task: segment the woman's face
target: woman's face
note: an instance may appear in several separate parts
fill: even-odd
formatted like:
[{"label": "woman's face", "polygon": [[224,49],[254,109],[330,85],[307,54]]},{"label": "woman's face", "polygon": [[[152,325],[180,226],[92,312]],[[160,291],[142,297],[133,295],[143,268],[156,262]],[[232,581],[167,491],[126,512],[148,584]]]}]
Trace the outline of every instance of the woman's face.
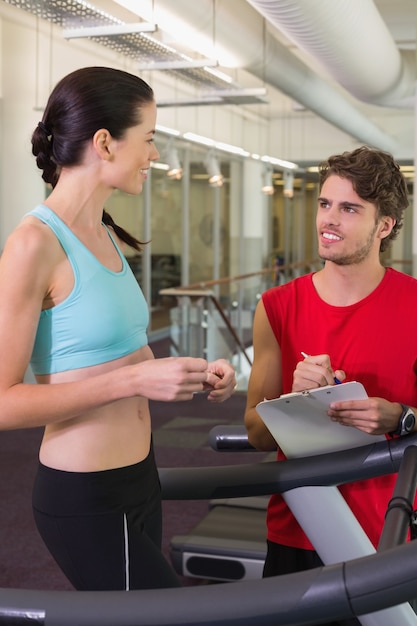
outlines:
[{"label": "woman's face", "polygon": [[114,188],[130,194],[137,194],[141,192],[149,170],[151,161],[157,160],[160,156],[153,141],[156,124],[156,106],[155,101],[141,106],[140,113],[141,123],[126,130],[122,139],[116,140],[112,139],[112,158],[107,169],[108,178],[107,182]]}]

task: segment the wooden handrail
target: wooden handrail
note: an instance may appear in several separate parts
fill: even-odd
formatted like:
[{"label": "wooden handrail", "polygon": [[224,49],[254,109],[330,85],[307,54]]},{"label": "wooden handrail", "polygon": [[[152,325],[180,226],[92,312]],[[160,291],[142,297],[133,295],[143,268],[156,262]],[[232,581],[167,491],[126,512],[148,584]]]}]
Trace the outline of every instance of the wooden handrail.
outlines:
[{"label": "wooden handrail", "polygon": [[312,265],[319,262],[319,258],[306,261],[296,262],[280,265],[278,268],[273,266],[269,268],[267,268],[250,273],[231,277],[226,277],[219,279],[214,279],[191,284],[189,285],[183,285],[171,288],[181,290],[204,288],[246,279],[258,276],[262,276],[270,273],[274,274],[277,270],[284,271]]}]

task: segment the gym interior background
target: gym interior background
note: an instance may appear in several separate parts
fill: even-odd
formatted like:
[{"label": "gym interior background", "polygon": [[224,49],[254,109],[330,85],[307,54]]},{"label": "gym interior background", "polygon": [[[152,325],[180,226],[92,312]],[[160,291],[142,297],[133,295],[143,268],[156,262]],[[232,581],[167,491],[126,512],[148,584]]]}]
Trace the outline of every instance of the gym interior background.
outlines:
[{"label": "gym interior background", "polygon": [[[87,65],[107,65],[140,74],[153,87],[158,107],[158,124],[155,140],[162,158],[151,170],[143,192],[138,198],[116,192],[106,207],[115,219],[147,244],[141,255],[126,252],[151,309],[150,339],[170,339],[170,352],[233,358],[243,390],[250,365],[250,330],[257,299],[264,288],[317,267],[314,220],[317,191],[317,164],[327,156],[367,144],[392,152],[407,176],[411,203],[401,235],[386,255],[385,262],[416,276],[417,220],[413,220],[416,141],[416,46],[417,8],[415,0],[239,0],[59,0],[0,0],[0,249],[19,220],[48,194],[31,153],[30,139],[53,85],[68,72]],[[158,435],[160,444],[170,447],[174,431],[188,437],[191,417],[164,418]]]},{"label": "gym interior background", "polygon": [[[314,213],[317,187],[314,167],[330,154],[368,143],[392,152],[405,169],[413,192],[415,146],[416,8],[414,0],[340,0],[336,2],[295,0],[264,2],[257,0],[140,0],[96,0],[88,3],[82,0],[0,0],[0,247],[22,216],[47,194],[30,151],[30,136],[53,85],[68,72],[85,65],[104,64],[138,73],[153,86],[159,108],[156,141],[161,156],[141,197],[128,197],[116,192],[107,209],[142,240],[151,240],[142,257],[130,259],[153,310],[151,332],[169,324],[166,312],[176,301],[172,297],[160,296],[160,289],[240,276],[273,267],[277,258],[280,263],[301,263],[315,258]],[[390,259],[409,262],[401,268],[411,272],[413,252],[416,248],[411,209],[402,236],[391,252]],[[182,178],[166,176],[174,158],[182,168]],[[222,186],[207,181],[216,165],[222,177]],[[225,300],[237,300],[229,284],[219,294]],[[249,299],[257,295],[246,280]]]}]

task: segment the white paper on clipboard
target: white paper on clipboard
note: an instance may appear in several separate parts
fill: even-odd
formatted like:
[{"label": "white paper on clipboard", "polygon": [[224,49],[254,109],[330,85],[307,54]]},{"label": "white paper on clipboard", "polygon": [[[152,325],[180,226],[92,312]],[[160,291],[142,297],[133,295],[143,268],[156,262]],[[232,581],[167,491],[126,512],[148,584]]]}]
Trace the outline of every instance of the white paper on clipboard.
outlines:
[{"label": "white paper on clipboard", "polygon": [[385,435],[370,435],[353,427],[347,427],[331,420],[327,413],[330,403],[334,401],[355,400],[365,399],[368,397],[364,386],[358,382],[348,382],[337,385],[331,385],[308,391],[283,395],[279,398],[271,400],[265,400],[257,405],[256,409],[287,458],[294,458],[314,455],[361,446],[386,440]]}]

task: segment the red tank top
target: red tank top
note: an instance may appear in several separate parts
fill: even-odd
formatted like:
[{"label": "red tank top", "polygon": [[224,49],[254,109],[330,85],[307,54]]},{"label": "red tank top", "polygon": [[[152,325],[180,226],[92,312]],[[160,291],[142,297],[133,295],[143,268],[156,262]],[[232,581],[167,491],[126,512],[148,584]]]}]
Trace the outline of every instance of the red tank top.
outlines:
[{"label": "red tank top", "polygon": [[[327,304],[318,295],[314,287],[311,274],[301,277],[281,286],[266,291],[262,297],[266,313],[282,353],[283,393],[291,392],[293,373],[302,351],[311,354],[329,353],[334,369],[344,369],[348,380],[362,382],[370,397],[381,397],[391,401],[400,401],[415,407],[417,402],[417,279],[389,268],[379,286],[364,299],[350,306],[338,307]],[[387,505],[392,496],[396,475],[389,475],[341,486],[340,490],[355,515],[373,544],[377,546],[383,525]],[[267,515],[268,539],[276,543],[307,549],[313,547],[280,495],[271,496]],[[286,457],[279,451],[277,459],[282,460]]]}]

